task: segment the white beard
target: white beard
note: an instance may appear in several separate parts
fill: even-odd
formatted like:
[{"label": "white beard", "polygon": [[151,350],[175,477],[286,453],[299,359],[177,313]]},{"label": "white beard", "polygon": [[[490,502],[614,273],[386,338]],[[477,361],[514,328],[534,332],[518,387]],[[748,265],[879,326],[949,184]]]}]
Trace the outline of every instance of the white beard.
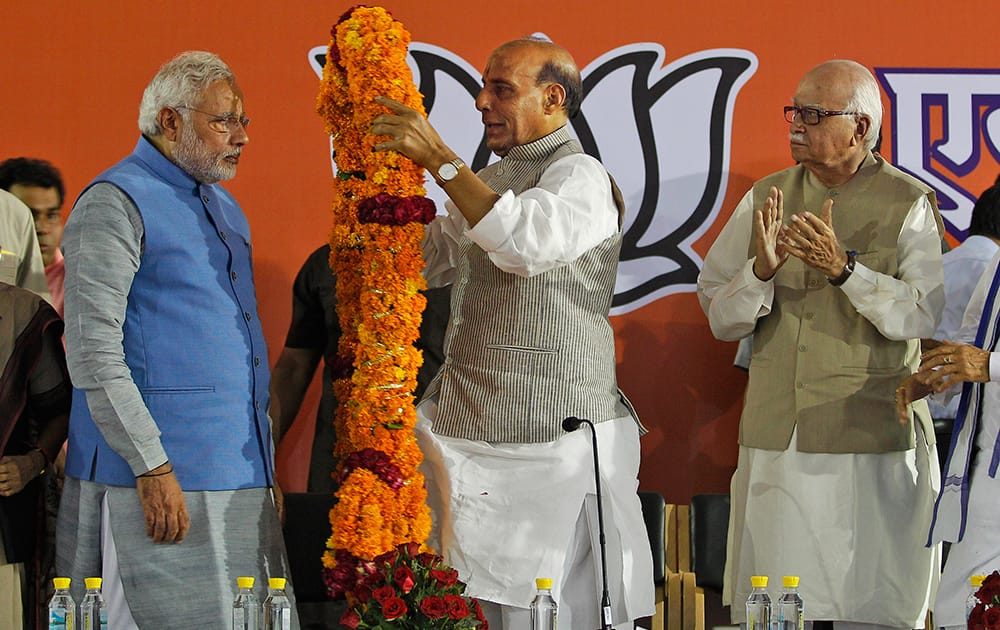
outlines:
[{"label": "white beard", "polygon": [[215,183],[231,179],[236,175],[236,165],[223,161],[226,157],[239,156],[241,149],[236,148],[226,152],[217,154],[211,153],[197,135],[192,126],[185,124],[182,129],[180,140],[175,146],[173,152],[173,161],[195,179],[202,183]]}]

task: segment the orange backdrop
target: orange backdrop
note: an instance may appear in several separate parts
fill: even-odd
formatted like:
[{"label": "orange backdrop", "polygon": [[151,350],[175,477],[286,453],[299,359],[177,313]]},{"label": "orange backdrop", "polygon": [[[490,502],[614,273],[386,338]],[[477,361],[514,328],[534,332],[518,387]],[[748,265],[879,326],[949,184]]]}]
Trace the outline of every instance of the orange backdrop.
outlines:
[{"label": "orange backdrop", "polygon": [[[313,109],[318,79],[306,60],[309,49],[328,43],[329,28],[352,3],[340,2],[93,1],[7,1],[2,8],[0,119],[0,158],[22,155],[49,159],[64,171],[70,201],[91,178],[131,150],[137,138],[136,117],[141,91],[162,62],[185,49],[207,49],[222,55],[239,77],[253,125],[237,178],[227,185],[244,207],[253,229],[258,295],[272,362],[280,351],[290,317],[290,285],[299,265],[327,237],[330,174],[329,145]],[[956,129],[945,117],[965,102],[953,100],[950,111],[932,81],[925,81],[929,98],[921,102],[938,112],[902,129],[893,129],[894,102],[887,92],[884,153],[893,158],[895,132],[926,146],[969,132],[974,144],[969,160],[943,160],[930,151],[925,159],[942,177],[978,194],[1000,171],[990,131],[1000,140],[1000,117],[990,118],[1000,94],[988,77],[998,65],[997,13],[991,2],[877,1],[855,5],[766,0],[758,3],[699,3],[620,0],[615,2],[510,0],[500,3],[386,1],[384,5],[411,30],[414,40],[448,49],[479,69],[496,43],[540,31],[572,51],[581,68],[608,51],[637,42],[655,42],[665,48],[667,62],[708,49],[742,49],[755,55],[759,66],[734,99],[729,169],[720,214],[693,245],[702,256],[753,179],[790,164],[780,107],[788,103],[799,77],[814,64],[830,58],[853,58],[873,69],[969,70],[966,85],[983,87],[971,101],[972,129]],[[726,491],[735,464],[737,424],[745,376],[731,365],[736,345],[714,341],[693,292],[678,292],[612,318],[618,334],[619,379],[651,431],[643,440],[642,487],[661,491],[672,502],[686,502],[692,493]],[[304,488],[304,465],[315,407],[303,411],[278,460],[288,489]],[[683,145],[660,150],[686,152]]]}]

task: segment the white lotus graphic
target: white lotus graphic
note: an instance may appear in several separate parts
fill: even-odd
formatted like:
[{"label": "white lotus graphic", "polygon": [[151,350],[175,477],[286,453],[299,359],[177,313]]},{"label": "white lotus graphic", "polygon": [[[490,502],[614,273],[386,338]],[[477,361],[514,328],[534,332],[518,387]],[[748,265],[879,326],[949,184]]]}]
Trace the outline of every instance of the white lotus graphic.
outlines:
[{"label": "white lotus graphic", "polygon": [[[664,49],[656,43],[636,43],[617,48],[599,57],[581,71],[584,97],[580,113],[571,122],[572,131],[587,153],[599,158],[614,176],[624,196],[627,209],[612,315],[621,315],[672,293],[693,291],[701,261],[691,246],[717,218],[729,175],[732,115],[736,94],[757,69],[757,58],[747,50],[721,49],[702,51],[666,64]],[[473,101],[481,86],[481,73],[456,54],[432,44],[413,42],[407,57],[430,119],[446,143],[478,170],[496,159],[485,146],[482,123]],[[327,47],[312,48],[309,62],[320,77]],[[446,197],[428,175],[428,194],[441,208]]]}]

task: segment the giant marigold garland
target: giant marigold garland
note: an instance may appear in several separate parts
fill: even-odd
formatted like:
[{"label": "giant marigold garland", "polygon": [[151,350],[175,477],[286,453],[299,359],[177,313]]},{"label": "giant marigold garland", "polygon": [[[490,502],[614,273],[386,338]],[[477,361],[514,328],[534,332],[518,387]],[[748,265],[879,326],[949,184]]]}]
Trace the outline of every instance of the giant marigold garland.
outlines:
[{"label": "giant marigold garland", "polygon": [[[413,430],[416,420],[413,393],[422,359],[415,345],[424,306],[421,243],[425,224],[435,216],[434,203],[425,197],[423,170],[396,152],[372,152],[379,139],[368,133],[374,117],[388,111],[372,99],[381,94],[423,112],[422,98],[413,83],[406,57],[410,34],[382,8],[359,6],[344,14],[334,27],[316,107],[332,139],[338,173],[334,186],[331,264],[337,279],[338,315],[342,331],[338,351],[341,366],[333,384],[338,403],[335,417],[338,499],[330,514],[332,534],[323,557],[325,583],[331,597],[346,596],[353,609],[342,621],[350,627],[368,627],[388,618],[369,601],[380,586],[386,558],[408,557],[419,574],[419,563],[435,557],[423,552],[431,523],[423,477],[418,470],[422,457]],[[452,617],[456,628],[486,627],[476,602],[472,601],[469,615]],[[437,609],[437,596],[429,591],[416,601],[425,622]],[[401,591],[393,604],[396,624],[407,628],[404,599],[411,591]]]}]

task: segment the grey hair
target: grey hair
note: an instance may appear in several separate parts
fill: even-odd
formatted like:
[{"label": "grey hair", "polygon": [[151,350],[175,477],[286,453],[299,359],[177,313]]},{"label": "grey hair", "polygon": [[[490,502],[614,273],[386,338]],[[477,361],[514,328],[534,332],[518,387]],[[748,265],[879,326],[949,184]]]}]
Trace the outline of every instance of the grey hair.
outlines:
[{"label": "grey hair", "polygon": [[138,126],[142,134],[151,137],[159,136],[163,131],[159,124],[158,114],[164,107],[195,106],[201,94],[210,84],[221,80],[236,85],[235,76],[222,59],[213,53],[202,51],[188,51],[181,53],[163,65],[145,89],[139,108]]},{"label": "grey hair", "polygon": [[846,111],[856,112],[868,118],[870,123],[864,139],[865,148],[870,150],[876,146],[880,133],[883,114],[883,109],[880,90],[876,79],[866,67],[856,62],[849,60],[837,60],[828,63],[841,67],[852,76],[853,93],[845,107]]}]

